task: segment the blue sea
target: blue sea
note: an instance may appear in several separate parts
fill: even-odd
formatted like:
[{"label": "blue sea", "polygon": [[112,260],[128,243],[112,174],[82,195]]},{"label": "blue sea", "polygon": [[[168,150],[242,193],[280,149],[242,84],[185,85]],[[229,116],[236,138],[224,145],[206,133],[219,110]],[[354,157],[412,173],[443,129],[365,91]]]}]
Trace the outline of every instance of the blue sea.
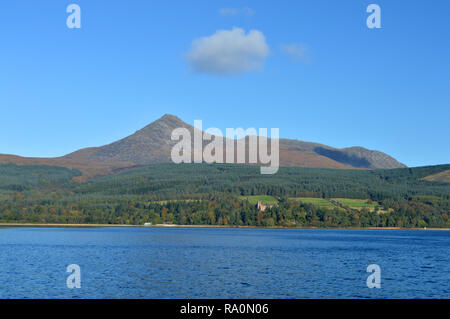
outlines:
[{"label": "blue sea", "polygon": [[[0,231],[0,298],[450,298],[450,231],[370,230],[230,229],[208,228],[52,228],[2,227]],[[370,264],[380,265],[381,288],[368,288],[366,281],[370,274],[366,270]],[[80,267],[79,275],[81,288],[68,288],[66,281],[71,274],[67,270],[67,265],[75,264]]]}]

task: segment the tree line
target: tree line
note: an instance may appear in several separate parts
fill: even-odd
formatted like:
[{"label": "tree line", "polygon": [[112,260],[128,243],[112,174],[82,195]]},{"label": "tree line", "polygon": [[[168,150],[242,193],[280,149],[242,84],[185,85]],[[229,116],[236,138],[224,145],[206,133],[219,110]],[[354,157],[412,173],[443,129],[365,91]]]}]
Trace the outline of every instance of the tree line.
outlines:
[{"label": "tree line", "polygon": [[[20,167],[13,165],[0,165],[0,222],[66,223],[125,224],[141,225],[145,223],[159,224],[251,226],[270,227],[276,226],[291,227],[450,227],[448,216],[450,209],[450,184],[429,182],[422,179],[426,176],[450,168],[450,164],[423,168],[384,170],[342,170],[281,167],[277,175],[269,176],[260,175],[258,167],[223,164],[212,165],[200,164],[179,165],[171,164],[156,164],[135,169],[113,176],[104,177],[81,184],[72,180],[79,172],[62,168],[42,167]],[[290,200],[289,197],[308,197],[331,198],[335,197],[369,199],[378,203],[381,209],[327,208]],[[279,199],[279,203],[263,212],[242,198],[243,195],[272,195]]]}]

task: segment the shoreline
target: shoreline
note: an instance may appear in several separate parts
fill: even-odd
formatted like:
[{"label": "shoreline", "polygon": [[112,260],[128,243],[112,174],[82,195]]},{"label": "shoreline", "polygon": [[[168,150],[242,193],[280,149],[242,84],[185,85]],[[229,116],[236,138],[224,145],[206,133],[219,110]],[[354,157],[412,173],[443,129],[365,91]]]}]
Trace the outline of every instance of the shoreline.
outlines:
[{"label": "shoreline", "polygon": [[204,228],[249,229],[287,229],[285,230],[294,229],[317,229],[340,230],[344,229],[351,230],[431,230],[450,231],[450,228],[412,228],[390,227],[289,227],[277,226],[271,227],[249,226],[238,226],[216,225],[184,225],[166,224],[144,225],[111,224],[73,224],[29,223],[0,223],[0,227],[15,227],[60,228],[92,228],[115,227],[124,227],[147,228]]}]

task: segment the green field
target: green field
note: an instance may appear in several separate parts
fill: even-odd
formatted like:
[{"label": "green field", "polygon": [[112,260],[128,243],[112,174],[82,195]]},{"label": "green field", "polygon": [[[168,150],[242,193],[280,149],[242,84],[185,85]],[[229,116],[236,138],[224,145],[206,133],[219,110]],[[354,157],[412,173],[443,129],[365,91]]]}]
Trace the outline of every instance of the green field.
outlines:
[{"label": "green field", "polygon": [[311,204],[315,206],[322,207],[332,208],[337,207],[325,199],[321,198],[304,197],[300,197],[298,198],[289,198],[289,200],[298,201],[303,202],[301,203]]},{"label": "green field", "polygon": [[[357,209],[368,208],[372,210],[379,206],[377,202],[369,202],[365,199],[336,198],[330,199],[337,202],[343,206],[348,207],[353,209]],[[322,208],[328,208],[330,209],[337,208],[341,210],[344,208],[334,204],[328,200],[323,198],[305,197],[293,197],[288,200],[300,202],[307,204],[310,204]],[[274,205],[278,203],[278,201],[275,197],[267,195],[258,195],[254,196],[240,196],[241,200],[248,200],[250,204],[256,205],[259,200],[262,204],[269,205]]]},{"label": "green field", "polygon": [[257,195],[253,196],[240,196],[241,200],[248,200],[249,203],[253,205],[256,205],[258,201],[265,205],[274,205],[278,204],[278,200],[275,197],[267,195]]},{"label": "green field", "polygon": [[357,209],[367,208],[372,209],[379,206],[379,204],[375,202],[370,202],[369,200],[365,199],[360,199],[340,198],[332,198],[331,200],[335,201],[346,207]]}]

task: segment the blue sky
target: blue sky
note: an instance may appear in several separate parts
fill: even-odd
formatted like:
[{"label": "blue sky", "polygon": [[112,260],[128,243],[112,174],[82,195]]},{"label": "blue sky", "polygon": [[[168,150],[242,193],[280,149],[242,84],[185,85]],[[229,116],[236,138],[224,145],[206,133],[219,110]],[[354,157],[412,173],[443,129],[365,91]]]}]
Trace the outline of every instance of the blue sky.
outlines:
[{"label": "blue sky", "polygon": [[[223,130],[227,127],[278,127],[282,137],[318,142],[336,147],[360,146],[383,151],[410,166],[450,163],[450,25],[448,17],[450,1],[436,1],[340,1],[102,1],[98,0],[44,1],[17,1],[2,2],[0,15],[0,153],[44,157],[60,156],[81,148],[106,144],[133,133],[166,113],[175,114],[192,125],[195,119],[203,119],[203,127],[217,127]],[[230,31],[234,28],[242,29],[246,38],[253,29],[262,35],[269,51],[263,53],[254,69],[227,73],[199,71],[190,57],[195,39],[212,36],[220,30]],[[366,8],[371,2],[381,6],[382,29],[369,29],[366,25]],[[81,29],[69,29],[66,25],[66,7],[73,2],[81,7]],[[288,48],[299,48],[300,59],[287,53]]]}]

